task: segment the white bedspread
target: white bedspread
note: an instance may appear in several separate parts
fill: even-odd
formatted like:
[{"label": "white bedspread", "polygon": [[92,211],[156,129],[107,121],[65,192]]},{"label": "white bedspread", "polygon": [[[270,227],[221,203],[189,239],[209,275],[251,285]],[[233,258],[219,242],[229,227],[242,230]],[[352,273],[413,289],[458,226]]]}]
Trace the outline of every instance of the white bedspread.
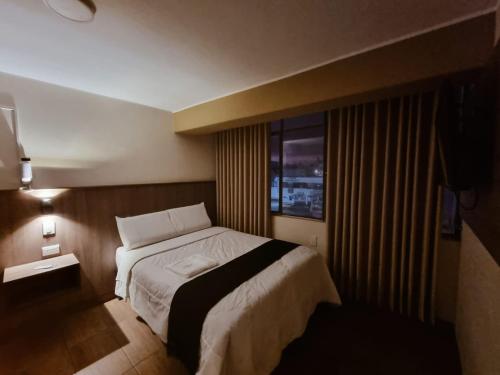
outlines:
[{"label": "white bedspread", "polygon": [[[213,307],[207,315],[202,331],[200,364],[198,374],[269,374],[279,363],[282,350],[292,341],[304,332],[309,318],[319,302],[341,303],[324,261],[320,254],[304,246],[299,246],[249,280],[242,284]],[[165,342],[167,338],[169,307],[175,292],[187,279],[168,269],[169,264],[195,254],[202,254],[216,261],[221,265],[270,240],[214,226],[204,230],[120,254],[116,290],[124,297],[129,296],[132,307]]]},{"label": "white bedspread", "polygon": [[[148,257],[161,253],[183,248],[190,244],[229,230],[230,229],[219,227],[213,227],[153,244],[127,251],[123,247],[117,248],[116,260],[118,269],[115,287],[115,295],[125,298],[129,297],[128,286],[130,282],[131,272],[136,263]],[[184,258],[184,256],[174,258],[176,260]]]}]

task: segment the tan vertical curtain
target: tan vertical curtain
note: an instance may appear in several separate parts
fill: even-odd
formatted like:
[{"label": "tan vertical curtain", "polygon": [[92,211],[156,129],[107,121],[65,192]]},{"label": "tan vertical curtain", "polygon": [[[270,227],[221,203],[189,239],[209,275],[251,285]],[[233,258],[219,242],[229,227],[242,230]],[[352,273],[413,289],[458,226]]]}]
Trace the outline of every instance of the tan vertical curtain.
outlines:
[{"label": "tan vertical curtain", "polygon": [[267,124],[259,124],[257,125],[222,131],[217,134],[216,167],[218,221],[220,225],[244,232],[261,236],[270,236],[269,181],[269,137]]},{"label": "tan vertical curtain", "polygon": [[347,299],[372,303],[427,321],[434,319],[435,276],[440,228],[441,189],[438,183],[440,170],[438,162],[436,124],[436,116],[439,97],[436,91],[416,94],[336,109],[330,113],[329,136],[329,189],[330,193],[329,214],[330,260],[333,274],[341,294]]}]

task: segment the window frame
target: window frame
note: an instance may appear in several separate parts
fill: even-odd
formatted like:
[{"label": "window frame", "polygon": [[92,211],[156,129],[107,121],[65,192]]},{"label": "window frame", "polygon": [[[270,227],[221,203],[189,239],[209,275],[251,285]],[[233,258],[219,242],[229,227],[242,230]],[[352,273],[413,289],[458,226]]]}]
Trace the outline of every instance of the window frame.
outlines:
[{"label": "window frame", "polygon": [[[285,118],[271,122],[269,134],[270,139],[274,136],[279,135],[279,199],[278,211],[273,211],[272,209],[271,198],[269,204],[269,208],[271,215],[298,218],[324,222],[326,219],[326,211],[327,171],[328,157],[327,153],[328,131],[328,111],[323,111],[323,123],[316,125],[296,127],[288,130],[284,130],[284,126]],[[313,128],[319,128],[323,126],[323,134],[324,138],[323,143],[323,181],[322,192],[323,196],[322,203],[322,213],[321,218],[299,215],[295,215],[288,213],[283,213],[283,207],[282,203],[283,195],[283,147],[284,133]],[[279,121],[279,130],[274,132],[272,129],[271,124]],[[269,189],[271,190],[272,184],[272,180],[270,177]],[[270,154],[269,163],[271,162],[271,152]]]}]

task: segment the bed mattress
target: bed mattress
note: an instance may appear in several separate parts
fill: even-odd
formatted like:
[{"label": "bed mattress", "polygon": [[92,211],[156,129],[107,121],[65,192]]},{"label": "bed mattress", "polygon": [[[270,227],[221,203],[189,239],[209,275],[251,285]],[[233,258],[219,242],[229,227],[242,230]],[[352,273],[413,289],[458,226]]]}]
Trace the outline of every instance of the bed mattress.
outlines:
[{"label": "bed mattress", "polygon": [[[242,284],[216,304],[207,315],[202,329],[199,374],[269,374],[279,362],[282,350],[292,341],[304,332],[309,318],[318,303],[325,302],[340,304],[340,299],[322,257],[315,251],[303,246],[299,246],[255,276]],[[195,254],[201,254],[217,261],[219,266],[265,243],[268,239],[239,232],[220,227],[213,227],[131,251],[117,251],[118,272],[116,294],[130,299],[131,306],[166,343],[167,338],[170,303],[178,287],[189,280],[168,269],[169,264]]]}]

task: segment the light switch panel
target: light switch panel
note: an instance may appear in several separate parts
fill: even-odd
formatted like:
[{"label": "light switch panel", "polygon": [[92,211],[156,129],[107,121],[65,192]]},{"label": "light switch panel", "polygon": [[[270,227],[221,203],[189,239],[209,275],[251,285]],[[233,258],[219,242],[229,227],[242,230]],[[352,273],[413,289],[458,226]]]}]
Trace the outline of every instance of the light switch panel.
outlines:
[{"label": "light switch panel", "polygon": [[42,256],[44,257],[59,254],[60,252],[60,245],[58,244],[54,244],[56,245],[50,245],[42,247]]},{"label": "light switch panel", "polygon": [[51,220],[44,220],[42,223],[42,233],[44,237],[46,237],[55,236],[56,232],[56,226],[55,221]]}]

